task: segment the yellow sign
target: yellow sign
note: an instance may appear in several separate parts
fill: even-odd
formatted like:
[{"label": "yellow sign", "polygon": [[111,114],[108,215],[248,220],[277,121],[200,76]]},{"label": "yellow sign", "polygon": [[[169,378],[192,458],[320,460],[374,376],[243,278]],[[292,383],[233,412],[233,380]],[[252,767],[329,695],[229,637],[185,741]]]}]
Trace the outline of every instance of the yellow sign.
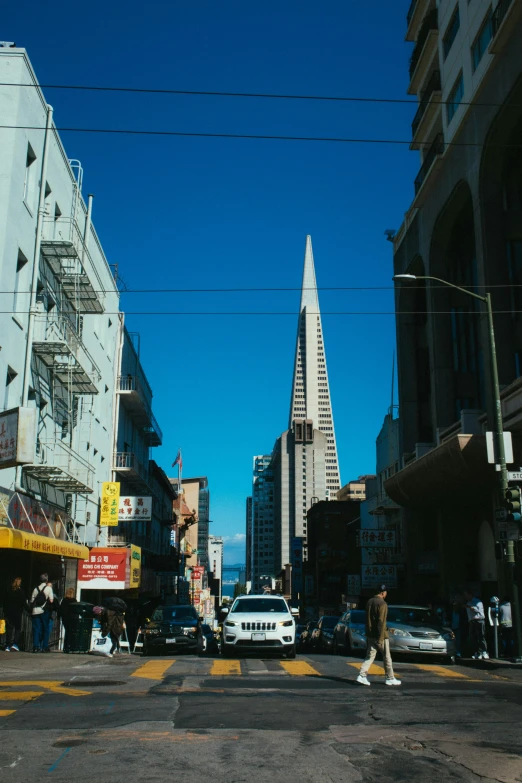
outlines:
[{"label": "yellow sign", "polygon": [[119,507],[120,487],[120,482],[104,482],[102,486],[100,520],[100,526],[118,526]]},{"label": "yellow sign", "polygon": [[85,560],[89,557],[89,551],[88,547],[57,539],[2,527],[0,530],[0,548],[5,548],[16,549],[44,554],[48,554]]},{"label": "yellow sign", "polygon": [[136,588],[140,586],[141,574],[141,548],[131,544],[130,549],[130,563],[129,584],[129,588]]}]

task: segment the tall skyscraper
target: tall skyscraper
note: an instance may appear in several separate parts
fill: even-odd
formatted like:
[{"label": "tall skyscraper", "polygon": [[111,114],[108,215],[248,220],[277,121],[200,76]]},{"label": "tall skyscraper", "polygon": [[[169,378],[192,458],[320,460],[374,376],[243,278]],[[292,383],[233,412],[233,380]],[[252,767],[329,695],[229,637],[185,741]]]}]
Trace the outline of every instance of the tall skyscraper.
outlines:
[{"label": "tall skyscraper", "polygon": [[259,592],[261,587],[261,576],[275,576],[274,551],[274,475],[271,467],[272,455],[259,455],[254,457],[251,512],[252,522],[252,549],[251,574],[252,588],[254,592]]},{"label": "tall skyscraper", "polygon": [[325,434],[327,442],[325,459],[326,475],[326,498],[333,497],[340,488],[340,476],[325,350],[314,263],[311,237],[307,235],[306,242],[300,312],[299,316],[292,393],[289,422],[290,430],[294,421],[304,420],[312,423],[314,428]]}]

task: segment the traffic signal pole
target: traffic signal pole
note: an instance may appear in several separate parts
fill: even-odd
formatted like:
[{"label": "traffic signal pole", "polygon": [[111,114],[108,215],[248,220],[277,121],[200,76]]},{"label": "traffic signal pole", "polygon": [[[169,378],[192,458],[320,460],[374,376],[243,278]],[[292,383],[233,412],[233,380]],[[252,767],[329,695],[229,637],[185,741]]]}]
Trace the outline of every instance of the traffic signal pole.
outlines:
[{"label": "traffic signal pole", "polygon": [[[502,498],[505,498],[508,487],[508,475],[505,456],[505,450],[503,424],[496,351],[491,295],[487,293],[484,299],[487,307],[492,382],[495,406],[495,427],[496,455],[500,469],[500,475]],[[513,540],[506,540],[506,556],[504,561],[507,569],[506,575],[512,604],[515,635],[518,657],[522,656],[522,631],[518,587],[515,572],[515,548]]]}]

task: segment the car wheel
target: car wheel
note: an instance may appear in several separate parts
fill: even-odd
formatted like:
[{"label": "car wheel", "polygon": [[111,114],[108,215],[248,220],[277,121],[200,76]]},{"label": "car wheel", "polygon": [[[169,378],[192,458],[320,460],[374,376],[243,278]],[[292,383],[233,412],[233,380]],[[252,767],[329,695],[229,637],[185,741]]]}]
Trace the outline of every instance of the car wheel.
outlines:
[{"label": "car wheel", "polygon": [[286,658],[289,659],[295,659],[296,657],[296,648],[295,643],[285,654]]},{"label": "car wheel", "polygon": [[444,660],[447,665],[455,665],[456,663],[456,656],[454,655],[448,655]]},{"label": "car wheel", "polygon": [[144,644],[142,652],[143,657],[149,657],[154,656],[156,652],[155,649]]},{"label": "car wheel", "polygon": [[222,655],[224,658],[228,658],[232,656],[232,651],[229,645],[223,644],[222,647]]},{"label": "car wheel", "polygon": [[332,654],[335,655],[339,655],[339,648],[338,644],[337,639],[334,639],[332,646]]}]

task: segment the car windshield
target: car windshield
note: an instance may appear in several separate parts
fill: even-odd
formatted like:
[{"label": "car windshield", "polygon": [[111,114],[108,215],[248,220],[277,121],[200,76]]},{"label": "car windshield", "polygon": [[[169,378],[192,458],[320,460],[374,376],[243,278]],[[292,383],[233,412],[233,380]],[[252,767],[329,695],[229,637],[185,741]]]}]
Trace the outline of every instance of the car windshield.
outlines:
[{"label": "car windshield", "polygon": [[268,598],[262,598],[258,599],[254,598],[250,599],[237,599],[232,608],[232,612],[239,613],[288,613],[288,608],[284,599]]},{"label": "car windshield", "polygon": [[322,618],[322,622],[321,624],[323,628],[334,628],[340,618],[336,617],[327,616]]},{"label": "car windshield", "polygon": [[197,622],[198,616],[196,610],[192,607],[167,606],[165,607],[158,607],[154,612],[152,616],[152,620],[159,622],[169,622],[175,620],[180,620],[189,619]]},{"label": "car windshield", "polygon": [[416,624],[436,624],[441,625],[435,614],[428,609],[411,607],[396,607],[390,606],[388,609],[387,623],[391,622],[405,624],[407,625],[411,623]]},{"label": "car windshield", "polygon": [[353,610],[350,615],[350,624],[365,624],[365,612],[362,610]]}]

